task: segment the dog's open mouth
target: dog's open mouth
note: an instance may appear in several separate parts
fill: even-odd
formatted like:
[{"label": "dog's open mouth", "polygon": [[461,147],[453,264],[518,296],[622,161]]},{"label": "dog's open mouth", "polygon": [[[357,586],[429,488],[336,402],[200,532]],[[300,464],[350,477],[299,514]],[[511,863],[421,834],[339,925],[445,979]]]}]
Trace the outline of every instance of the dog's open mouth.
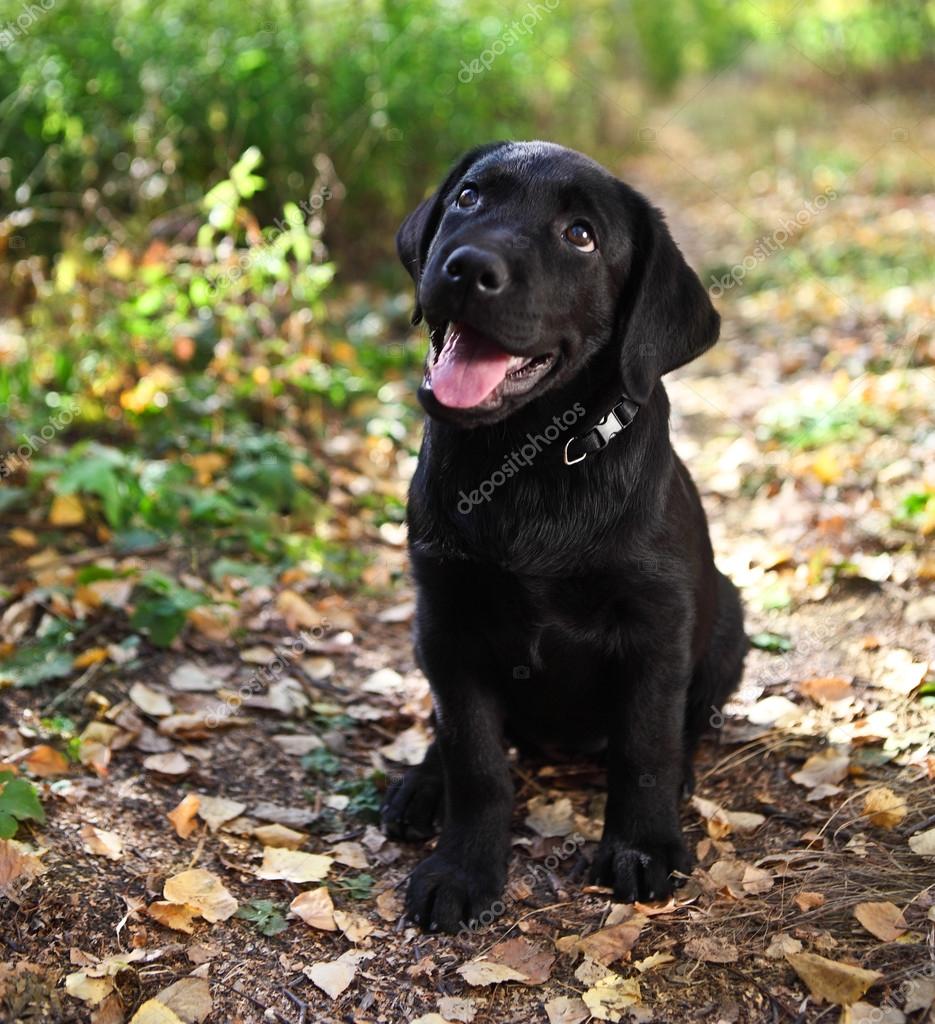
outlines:
[{"label": "dog's open mouth", "polygon": [[433,339],[434,361],[430,360],[426,370],[426,384],[430,386],[438,402],[450,408],[464,409],[496,406],[505,396],[525,394],[550,370],[558,352],[523,357],[510,354],[494,341],[466,324],[456,322],[447,325],[440,348]]}]

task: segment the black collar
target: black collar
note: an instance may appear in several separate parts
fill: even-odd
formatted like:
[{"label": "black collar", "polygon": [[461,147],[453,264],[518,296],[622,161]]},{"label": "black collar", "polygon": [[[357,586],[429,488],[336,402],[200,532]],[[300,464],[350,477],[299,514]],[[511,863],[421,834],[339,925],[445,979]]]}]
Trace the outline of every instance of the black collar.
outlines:
[{"label": "black collar", "polygon": [[565,445],[563,459],[566,466],[571,466],[581,462],[589,455],[601,450],[615,437],[632,423],[640,408],[638,404],[624,394],[616,405],[589,430],[583,434],[572,437]]}]

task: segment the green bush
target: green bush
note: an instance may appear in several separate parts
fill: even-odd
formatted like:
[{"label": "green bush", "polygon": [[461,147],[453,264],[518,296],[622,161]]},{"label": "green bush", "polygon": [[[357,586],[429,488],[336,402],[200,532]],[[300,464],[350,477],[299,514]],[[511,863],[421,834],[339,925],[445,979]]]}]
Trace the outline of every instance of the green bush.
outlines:
[{"label": "green bush", "polygon": [[932,4],[861,0],[845,5],[829,0],[791,7],[783,0],[725,4],[710,0],[582,0],[530,0],[505,7],[491,1],[367,0],[351,5],[331,0],[291,0],[290,4],[183,0],[61,0],[31,5],[28,18],[14,0],[7,0],[0,19],[0,205],[0,250],[45,252],[58,248],[63,233],[83,224],[109,231],[120,221],[131,234],[160,216],[154,229],[168,237],[184,230],[196,202],[250,146],[264,154],[269,185],[251,203],[258,220],[266,224],[290,202],[326,224],[326,239],[344,269],[362,269],[387,250],[397,220],[459,151],[492,138],[544,136],[595,150],[614,143],[606,118],[618,81],[638,76],[658,91],[670,89],[686,74],[712,71],[742,60],[751,41],[785,63],[790,42],[809,59],[838,68],[878,68],[931,56],[935,19]]}]

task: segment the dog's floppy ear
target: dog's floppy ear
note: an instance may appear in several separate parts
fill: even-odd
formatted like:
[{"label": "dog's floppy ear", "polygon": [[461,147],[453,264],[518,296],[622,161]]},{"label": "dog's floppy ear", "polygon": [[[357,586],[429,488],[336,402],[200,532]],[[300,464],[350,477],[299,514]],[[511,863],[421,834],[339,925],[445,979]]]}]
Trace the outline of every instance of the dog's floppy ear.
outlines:
[{"label": "dog's floppy ear", "polygon": [[634,249],[629,277],[625,286],[618,332],[621,344],[621,372],[626,393],[638,404],[645,403],[660,377],[697,357],[714,344],[718,337],[720,320],[701,281],[690,267],[670,234],[662,214],[641,196],[627,188],[627,204],[632,213],[631,221],[635,226]]},{"label": "dog's floppy ear", "polygon": [[[401,262],[416,284],[418,294],[418,286],[427,258],[430,247],[442,217],[445,197],[453,186],[477,160],[506,144],[501,141],[477,147],[465,154],[449,172],[445,179],[432,196],[422,201],[404,220],[396,235],[396,247]],[[418,299],[412,319],[414,325],[421,320],[422,313]]]}]

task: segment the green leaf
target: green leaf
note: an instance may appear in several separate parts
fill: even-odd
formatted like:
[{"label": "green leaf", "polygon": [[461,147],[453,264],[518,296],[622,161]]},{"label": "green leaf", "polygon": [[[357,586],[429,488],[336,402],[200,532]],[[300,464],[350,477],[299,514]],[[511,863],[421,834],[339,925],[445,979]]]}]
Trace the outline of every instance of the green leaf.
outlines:
[{"label": "green leaf", "polygon": [[315,774],[328,775],[335,775],[340,769],[341,765],[340,760],[324,748],[317,748],[301,758],[302,766]]},{"label": "green leaf", "polygon": [[45,815],[34,786],[25,779],[14,778],[6,782],[0,796],[0,808],[20,820],[32,819],[41,822],[45,822]]},{"label": "green leaf", "polygon": [[266,936],[272,936],[278,934],[286,929],[288,925],[283,914],[284,905],[274,903],[270,900],[256,899],[242,906],[236,911],[235,916],[255,924],[258,930]]},{"label": "green leaf", "polygon": [[374,881],[373,877],[365,872],[352,878],[345,878],[329,883],[330,887],[353,899],[366,900],[371,898]]},{"label": "green leaf", "polygon": [[767,651],[773,653],[785,653],[793,649],[793,642],[786,636],[770,632],[760,632],[749,637],[750,644],[755,648]]},{"label": "green leaf", "polygon": [[45,814],[40,802],[36,788],[26,780],[15,777],[10,771],[0,772],[0,827],[0,838],[10,838],[15,834],[19,821],[34,820],[40,823],[45,823]]},{"label": "green leaf", "polygon": [[7,680],[17,687],[32,687],[48,681],[69,676],[73,671],[73,658],[69,652],[61,649],[62,639],[56,636],[43,638],[18,650],[0,665],[0,680]]}]

